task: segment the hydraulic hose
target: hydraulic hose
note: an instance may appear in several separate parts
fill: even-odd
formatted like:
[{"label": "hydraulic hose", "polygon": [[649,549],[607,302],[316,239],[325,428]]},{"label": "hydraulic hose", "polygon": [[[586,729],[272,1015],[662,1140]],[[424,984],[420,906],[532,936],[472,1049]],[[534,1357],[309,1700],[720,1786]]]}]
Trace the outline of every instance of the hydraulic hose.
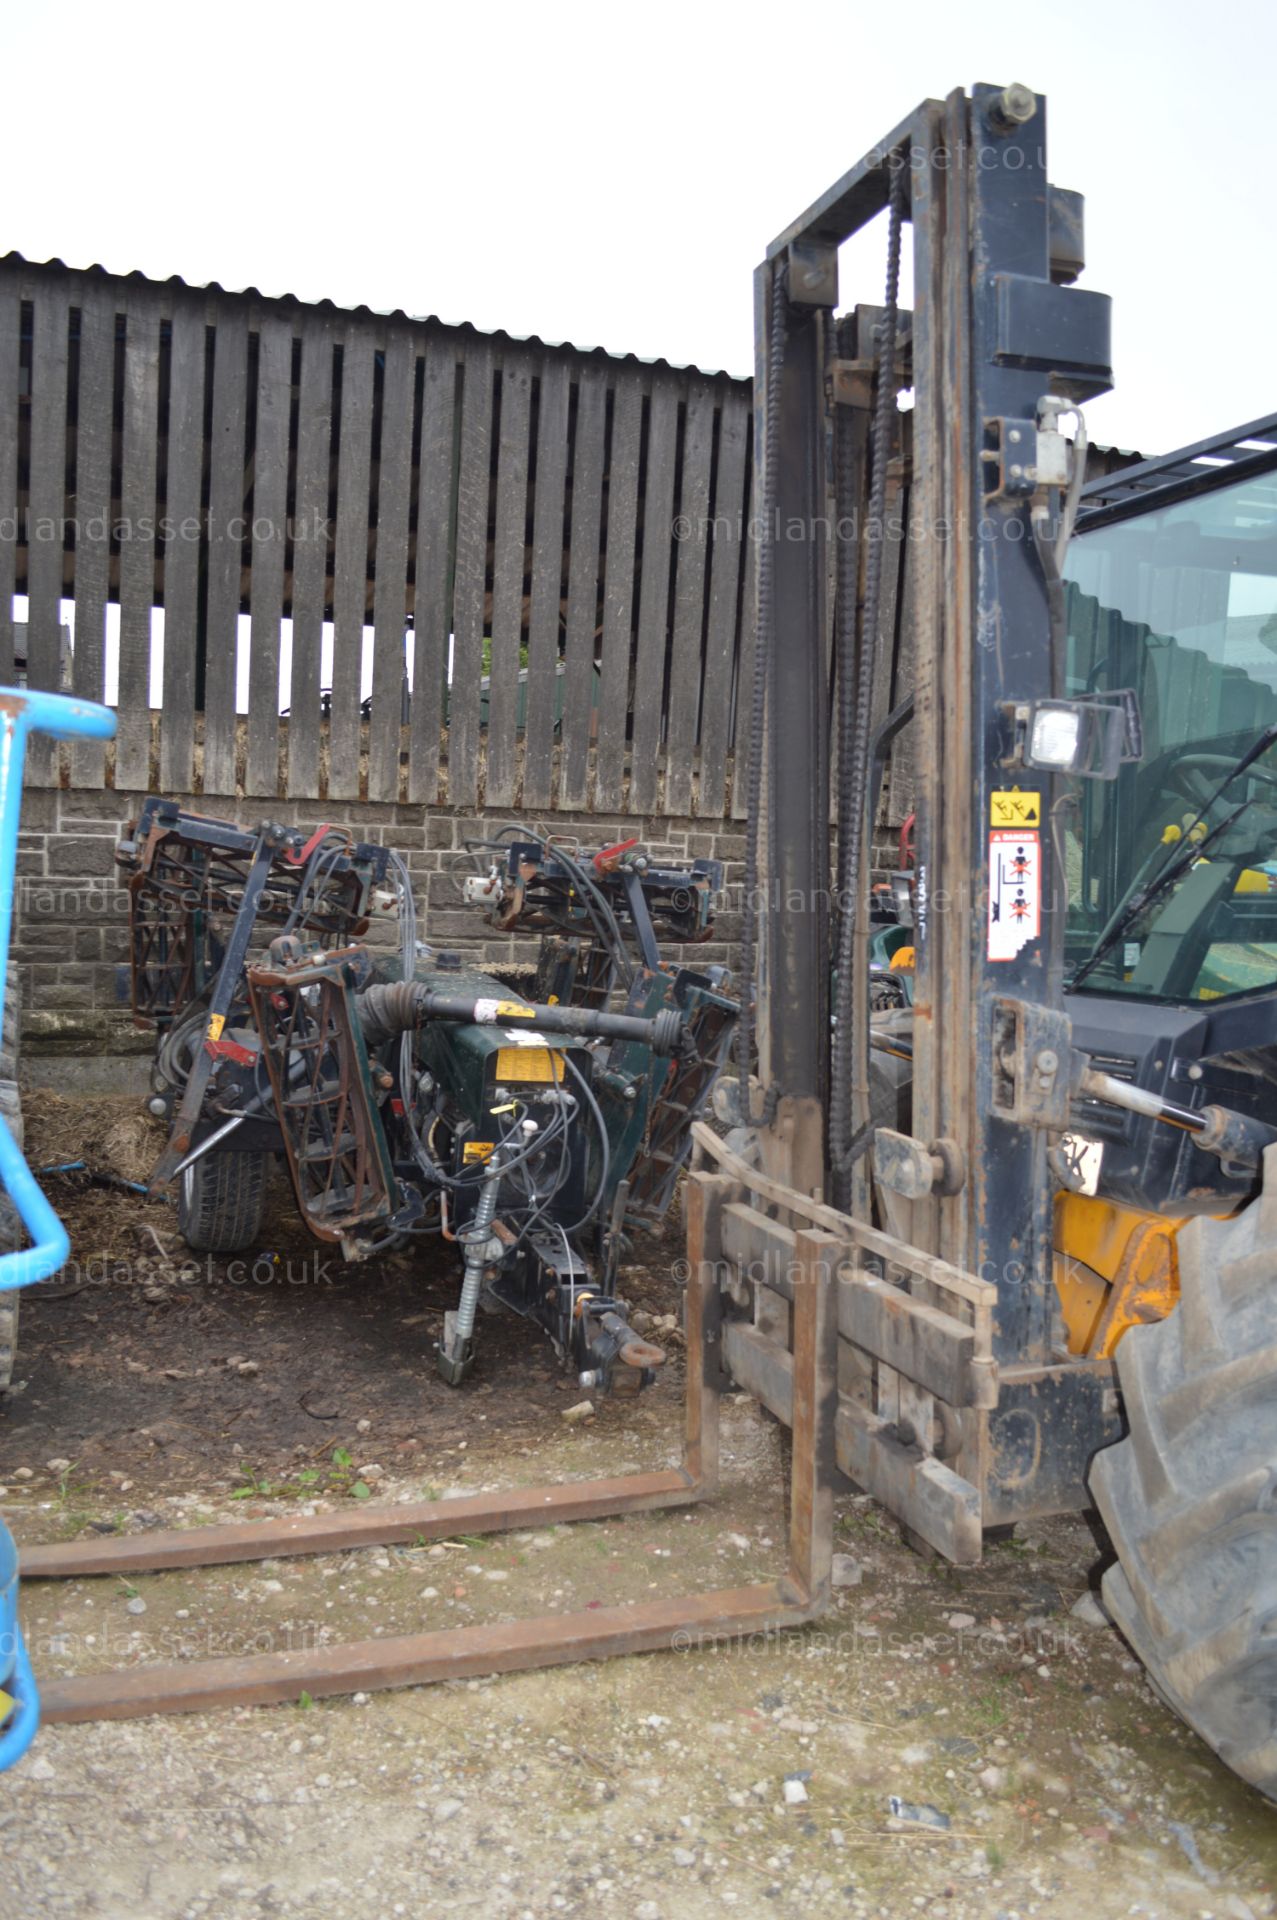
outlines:
[{"label": "hydraulic hose", "polygon": [[491,997],[442,993],[411,981],[373,985],[357,998],[360,1027],[366,1041],[374,1047],[432,1018],[463,1024],[499,1024],[527,1031],[634,1042],[647,1047],[658,1057],[666,1058],[680,1047],[685,1025],[677,1010],[665,1008],[652,1018],[563,1005],[546,1005]]}]

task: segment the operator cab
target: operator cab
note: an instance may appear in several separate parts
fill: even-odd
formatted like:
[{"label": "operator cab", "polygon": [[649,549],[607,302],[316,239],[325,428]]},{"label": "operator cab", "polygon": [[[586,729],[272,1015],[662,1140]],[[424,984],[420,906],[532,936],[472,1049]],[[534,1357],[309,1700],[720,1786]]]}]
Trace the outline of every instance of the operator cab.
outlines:
[{"label": "operator cab", "polygon": [[[1142,726],[1143,753],[1110,780],[1081,780],[1076,797],[1056,803],[1057,835],[1068,886],[1064,986],[1076,1044],[1105,1072],[1189,1109],[1216,1103],[1270,1123],[1277,1119],[1277,415],[1230,434],[1088,485],[1066,565],[1068,630],[1065,692],[1072,698],[1135,692]],[[1188,1132],[1089,1098],[1076,1104],[1077,1136],[1091,1143],[1092,1184],[1110,1200],[1164,1215],[1225,1212],[1255,1192],[1258,1174],[1198,1150]]]}]

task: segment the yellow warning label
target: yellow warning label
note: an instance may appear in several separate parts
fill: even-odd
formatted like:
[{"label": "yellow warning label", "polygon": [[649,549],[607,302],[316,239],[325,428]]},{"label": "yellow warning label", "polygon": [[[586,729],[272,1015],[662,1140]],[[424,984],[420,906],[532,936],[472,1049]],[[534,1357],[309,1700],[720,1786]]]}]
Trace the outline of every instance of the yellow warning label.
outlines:
[{"label": "yellow warning label", "polygon": [[997,828],[1037,828],[1041,822],[1041,793],[1014,789],[1007,791],[994,791],[991,795],[991,826]]},{"label": "yellow warning label", "polygon": [[519,1002],[497,1001],[496,1016],[497,1020],[516,1019],[530,1019],[534,1017],[534,1008]]},{"label": "yellow warning label", "polygon": [[495,1142],[475,1141],[465,1142],[463,1149],[463,1163],[486,1162],[490,1157],[494,1149]]},{"label": "yellow warning label", "polygon": [[208,1041],[215,1042],[219,1040],[225,1025],[225,1015],[218,1014],[211,1017],[208,1024],[206,1037]]},{"label": "yellow warning label", "polygon": [[0,1688],[0,1727],[7,1721],[16,1705],[15,1698]]}]

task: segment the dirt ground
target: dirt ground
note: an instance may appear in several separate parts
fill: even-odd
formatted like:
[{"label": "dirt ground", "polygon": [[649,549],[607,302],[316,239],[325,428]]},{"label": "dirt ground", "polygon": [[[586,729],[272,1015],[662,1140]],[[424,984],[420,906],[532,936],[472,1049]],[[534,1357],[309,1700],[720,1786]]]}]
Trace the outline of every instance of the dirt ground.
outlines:
[{"label": "dirt ground", "polygon": [[[881,1916],[1264,1916],[1277,1913],[1277,1820],[1162,1708],[1121,1640],[1084,1601],[1104,1548],[1082,1518],[1023,1528],[966,1572],[914,1556],[869,1501],[839,1501],[836,1607],[803,1632],[480,1682],[208,1716],[47,1729],[0,1793],[0,1915],[99,1915],[139,1920],[282,1914],[361,1920],[451,1912],[520,1917],[622,1912],[638,1920],[716,1913]],[[543,1341],[511,1316],[487,1317],[477,1372],[458,1395],[434,1375],[431,1348],[457,1284],[452,1259],[418,1255],[355,1269],[317,1254],[278,1191],[267,1247],[242,1270],[184,1259],[167,1209],[134,1193],[45,1179],[73,1234],[71,1266],[23,1298],[18,1391],[0,1411],[0,1507],[21,1541],[425,1497],[675,1463],[682,1386],[676,1338],[665,1378],[639,1400],[603,1402],[587,1426],[561,1418],[580,1395]],[[51,1676],[143,1661],[247,1652],[579,1608],[771,1576],[780,1563],[783,1522],[779,1431],[742,1396],[725,1405],[723,1493],[704,1508],[511,1535],[121,1580],[24,1585],[23,1616],[37,1672]],[[57,1100],[41,1095],[28,1112],[27,1156],[37,1168],[72,1158],[136,1178],[153,1148],[132,1099]],[[641,1246],[629,1293],[655,1316],[676,1310],[678,1236]]]}]

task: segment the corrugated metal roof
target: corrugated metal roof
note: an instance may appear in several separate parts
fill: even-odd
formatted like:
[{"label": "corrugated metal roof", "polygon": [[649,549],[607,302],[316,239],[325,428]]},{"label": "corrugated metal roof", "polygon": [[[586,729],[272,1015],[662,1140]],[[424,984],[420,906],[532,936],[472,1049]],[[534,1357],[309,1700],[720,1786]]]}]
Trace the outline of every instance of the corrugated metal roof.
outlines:
[{"label": "corrugated metal roof", "polygon": [[519,336],[502,329],[486,332],[469,322],[448,321],[437,315],[412,315],[399,308],[391,310],[374,309],[364,304],[346,308],[329,299],[308,302],[293,294],[269,295],[254,286],[232,290],[215,281],[196,285],[175,274],[160,282],[137,270],[118,274],[98,263],[77,268],[56,257],[45,261],[31,261],[14,249],[0,257],[0,267],[78,274],[156,288],[178,288],[189,292],[256,300],[267,304],[419,325],[435,326],[472,337],[526,348],[571,352],[584,356],[599,355],[616,364],[638,365],[746,386],[752,385],[750,376],[733,375],[723,369],[707,369],[691,363],[674,363],[663,357],[647,357],[569,341],[550,341],[538,335]]}]

